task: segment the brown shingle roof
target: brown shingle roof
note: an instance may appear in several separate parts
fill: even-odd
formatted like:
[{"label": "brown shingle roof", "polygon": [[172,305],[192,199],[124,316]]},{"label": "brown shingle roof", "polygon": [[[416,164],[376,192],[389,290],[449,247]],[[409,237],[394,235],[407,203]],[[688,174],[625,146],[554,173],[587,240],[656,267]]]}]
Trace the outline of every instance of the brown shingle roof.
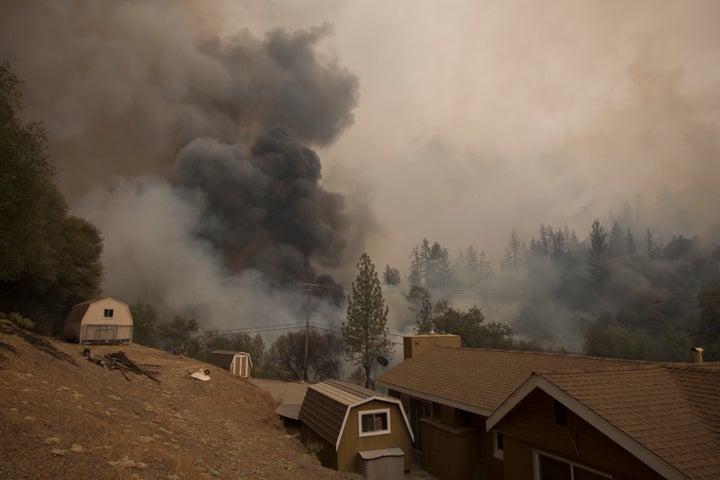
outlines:
[{"label": "brown shingle roof", "polygon": [[558,372],[533,375],[512,395],[501,406],[487,421],[488,428],[493,428],[518,405],[523,398],[536,388],[544,390],[667,478],[682,478],[705,480],[720,478],[720,438],[718,434],[718,420],[720,416],[720,364],[662,364],[658,363],[595,371]]},{"label": "brown shingle roof", "polygon": [[578,370],[596,370],[643,364],[648,362],[612,359],[605,359],[576,355],[566,355],[542,352],[462,348],[458,349],[435,347],[416,357],[405,361],[381,375],[377,381],[378,385],[394,390],[437,401],[473,412],[488,416],[517,388],[534,372],[544,372]]},{"label": "brown shingle roof", "polygon": [[404,418],[403,419],[412,437],[412,432],[401,404],[398,399],[380,394],[374,391],[350,383],[332,380],[328,380],[309,386],[300,411],[299,419],[325,440],[337,448],[350,408],[371,400],[379,400],[397,404]]},{"label": "brown shingle roof", "polygon": [[471,349],[434,348],[415,358],[407,360],[379,377],[378,384],[395,390],[489,416],[488,427],[493,428],[517,403],[534,388],[542,386],[580,408],[605,433],[634,452],[638,457],[670,478],[705,480],[720,478],[720,363],[690,364],[647,362],[536,352]]}]

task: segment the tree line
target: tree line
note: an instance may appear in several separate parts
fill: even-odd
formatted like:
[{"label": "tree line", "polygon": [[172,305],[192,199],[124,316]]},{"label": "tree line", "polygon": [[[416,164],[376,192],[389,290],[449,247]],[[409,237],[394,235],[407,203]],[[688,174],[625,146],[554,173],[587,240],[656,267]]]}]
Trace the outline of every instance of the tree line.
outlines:
[{"label": "tree line", "polygon": [[[648,228],[636,232],[629,219],[635,217],[627,205],[621,214],[606,221],[609,227],[596,218],[590,226],[586,237],[580,240],[575,232],[565,227],[541,226],[529,242],[524,241],[512,230],[497,272],[493,271],[484,254],[471,246],[461,252],[451,261],[447,250],[438,243],[424,239],[411,250],[409,269],[404,282],[398,270],[388,265],[383,274],[384,284],[404,287],[421,330],[447,331],[444,315],[452,317],[456,325],[471,323],[467,319],[479,316],[468,312],[453,312],[446,304],[448,293],[466,292],[480,298],[489,290],[501,291],[507,298],[503,303],[513,307],[514,315],[503,319],[504,341],[489,340],[489,344],[525,348],[565,348],[555,340],[561,334],[569,332],[582,337],[582,351],[590,355],[655,360],[688,361],[691,346],[703,346],[707,360],[720,359],[720,245],[695,237],[675,236],[664,243]],[[433,295],[439,297],[434,305],[428,299]],[[509,338],[525,339],[513,345]]]},{"label": "tree line", "polygon": [[99,295],[102,276],[102,238],[100,232],[90,222],[70,214],[68,205],[56,186],[56,171],[50,159],[44,126],[39,122],[23,122],[19,115],[22,109],[21,94],[22,82],[11,72],[8,62],[0,62],[0,312],[31,318],[37,330],[47,334],[57,334],[61,332],[65,316],[73,305]]}]

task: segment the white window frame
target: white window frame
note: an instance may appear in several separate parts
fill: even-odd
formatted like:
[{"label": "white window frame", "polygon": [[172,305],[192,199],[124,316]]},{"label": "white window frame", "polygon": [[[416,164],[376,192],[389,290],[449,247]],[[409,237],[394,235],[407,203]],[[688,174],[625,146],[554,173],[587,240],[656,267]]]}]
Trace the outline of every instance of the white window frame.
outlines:
[{"label": "white window frame", "polygon": [[[500,433],[493,430],[493,456],[497,459],[504,461],[504,443],[505,437]],[[498,438],[501,437],[503,442],[503,448],[499,448]]]},{"label": "white window frame", "polygon": [[[533,449],[533,455],[534,473],[533,480],[541,480],[540,471],[540,457],[541,455],[555,460],[569,465],[572,467],[577,467],[611,480],[613,479],[612,475],[605,472],[602,472],[582,464],[535,449]],[[574,468],[571,468],[571,479],[574,479]]]},{"label": "white window frame", "polygon": [[[385,409],[365,410],[358,411],[358,418],[359,436],[361,437],[391,434],[391,425],[390,408]],[[363,432],[363,426],[362,417],[365,415],[375,415],[377,414],[385,414],[387,421],[387,429],[381,430],[376,430],[367,432]]]}]

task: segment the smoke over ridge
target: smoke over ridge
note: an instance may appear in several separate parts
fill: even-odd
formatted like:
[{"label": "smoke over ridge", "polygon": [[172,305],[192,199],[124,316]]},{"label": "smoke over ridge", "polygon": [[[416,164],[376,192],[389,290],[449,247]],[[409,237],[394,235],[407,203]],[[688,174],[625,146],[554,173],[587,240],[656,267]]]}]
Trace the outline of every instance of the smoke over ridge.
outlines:
[{"label": "smoke over ridge", "polygon": [[[315,266],[338,267],[345,253],[348,219],[343,196],[322,188],[320,159],[310,146],[323,147],[332,144],[354,121],[352,112],[358,101],[358,79],[332,58],[320,52],[319,44],[333,33],[328,25],[290,31],[275,28],[260,39],[248,30],[218,37],[220,13],[203,2],[78,2],[34,1],[0,7],[0,55],[25,82],[26,117],[46,122],[52,157],[58,168],[62,189],[78,213],[98,225],[105,239],[106,292],[132,302],[156,302],[172,311],[193,310],[218,299],[266,296],[270,286],[298,287],[300,282],[317,280]],[[215,313],[204,311],[217,326],[238,315],[213,307]]]}]

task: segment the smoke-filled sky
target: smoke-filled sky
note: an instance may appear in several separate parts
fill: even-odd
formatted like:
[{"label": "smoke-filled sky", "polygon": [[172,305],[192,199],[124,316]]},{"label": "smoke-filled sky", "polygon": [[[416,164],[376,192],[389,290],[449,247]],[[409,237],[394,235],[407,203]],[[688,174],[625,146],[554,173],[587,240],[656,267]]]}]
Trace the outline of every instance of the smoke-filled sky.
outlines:
[{"label": "smoke-filled sky", "polygon": [[707,236],[720,219],[720,27],[720,3],[713,0],[553,1],[516,0],[376,1],[329,0],[115,1],[31,0],[0,5],[0,55],[25,82],[26,119],[44,120],[63,191],[76,211],[96,223],[105,236],[106,291],[125,293],[132,301],[149,291],[162,293],[170,305],[236,298],[238,289],[259,296],[268,285],[330,272],[348,289],[359,253],[367,250],[380,271],[387,263],[406,273],[411,248],[424,237],[448,247],[452,256],[472,243],[496,265],[513,228],[528,242],[541,223],[572,228],[584,239],[593,220],[630,203],[641,231],[650,226],[664,239],[676,234]]}]

